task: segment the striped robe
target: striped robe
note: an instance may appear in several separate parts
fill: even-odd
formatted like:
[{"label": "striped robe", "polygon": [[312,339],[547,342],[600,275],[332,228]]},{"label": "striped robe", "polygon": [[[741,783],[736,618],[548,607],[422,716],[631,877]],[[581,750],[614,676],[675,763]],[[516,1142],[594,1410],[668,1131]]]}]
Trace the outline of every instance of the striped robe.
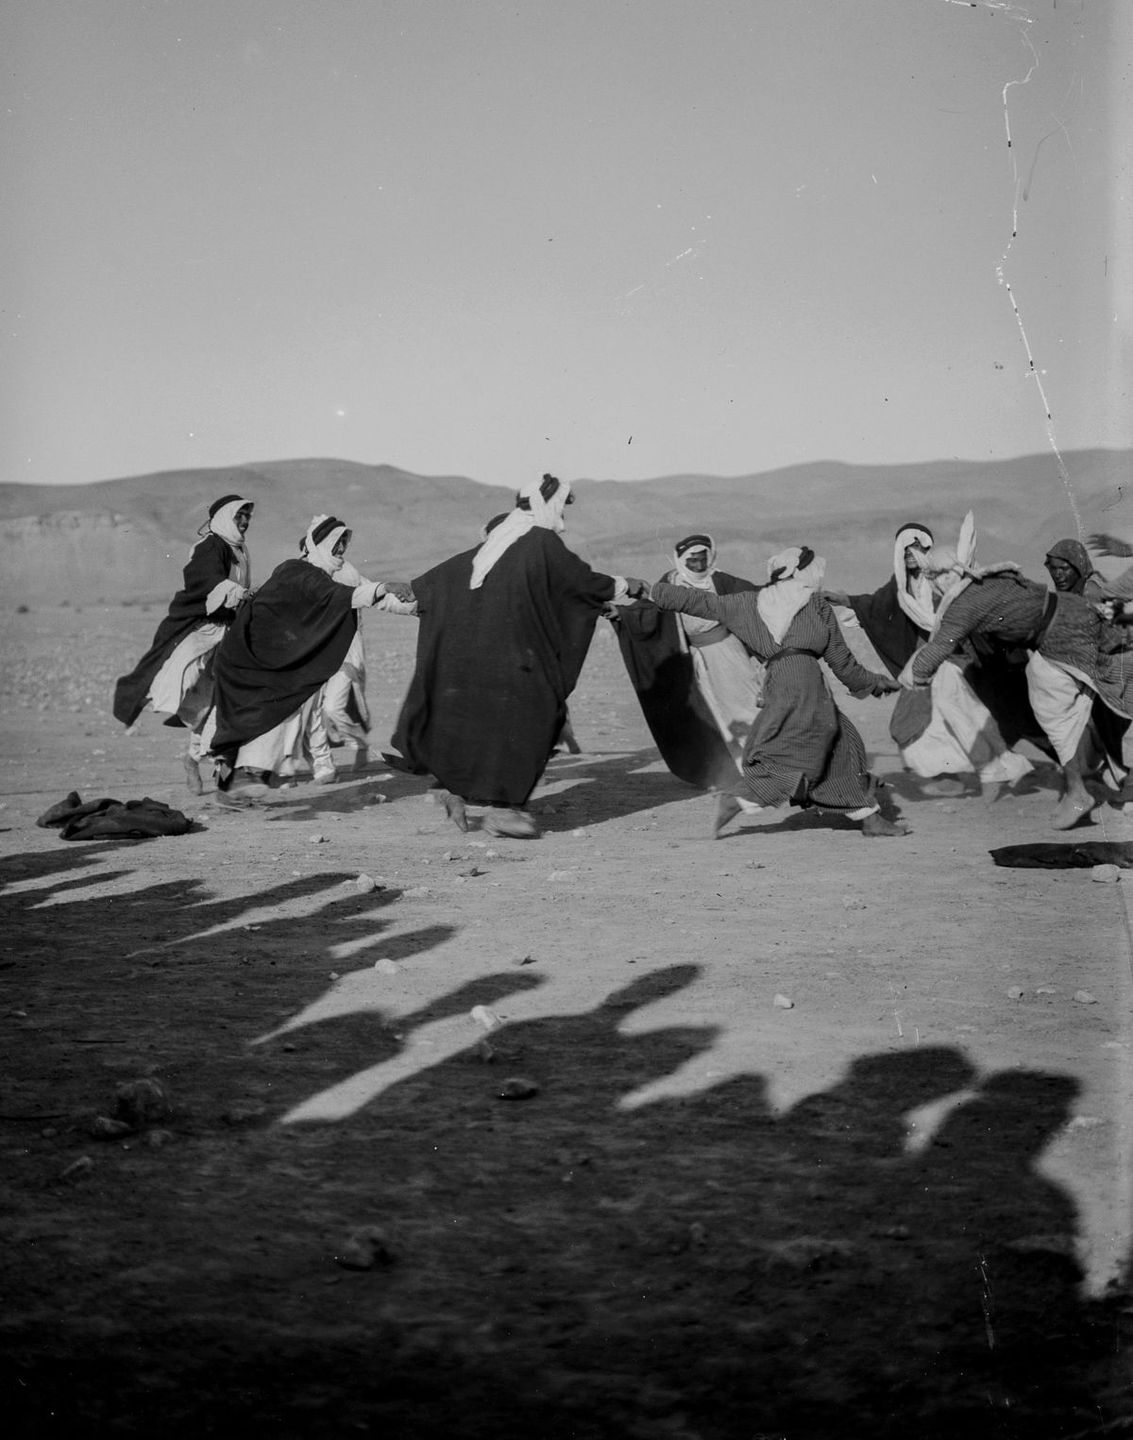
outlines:
[{"label": "striped robe", "polygon": [[652,588],[651,599],[660,608],[712,619],[724,624],[766,667],[762,707],[745,744],[741,781],[730,789],[739,797],[770,808],[786,803],[850,811],[876,807],[870,794],[866,751],[857,729],[836,707],[819,662],[824,659],[835,675],[852,693],[870,693],[875,677],[852,657],[827,600],[816,594],[793,617],[780,643],[775,641],[758,610],[756,592],[719,596],[695,589],[659,583]]}]

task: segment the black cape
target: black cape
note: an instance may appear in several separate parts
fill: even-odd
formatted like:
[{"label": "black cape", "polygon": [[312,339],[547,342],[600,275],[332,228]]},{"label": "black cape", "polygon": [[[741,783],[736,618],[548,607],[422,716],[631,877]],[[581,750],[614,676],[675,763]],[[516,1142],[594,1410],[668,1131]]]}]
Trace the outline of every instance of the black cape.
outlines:
[{"label": "black cape", "polygon": [[469,588],[475,550],[465,551],[411,581],[420,619],[415,670],[393,736],[391,761],[417,773],[431,773],[445,788],[474,804],[518,806],[525,804],[546,766],[565,719],[567,699],[575,687],[602,606],[614,597],[615,579],[596,572],[567,548],[557,534],[541,527],[530,530],[507,548],[476,591]]},{"label": "black cape", "polygon": [[[640,601],[631,606],[619,607],[614,623],[624,663],[652,737],[668,769],[681,780],[703,789],[718,788],[737,779],[737,766],[696,680],[691,653],[681,645],[677,613],[661,610],[649,601]],[[712,576],[718,595],[758,590],[752,582],[718,571]]]},{"label": "black cape", "polygon": [[[145,707],[150,686],[161,667],[175,648],[192,630],[207,620],[219,623],[229,623],[235,611],[225,607],[209,616],[205,609],[208,596],[217,585],[230,578],[235,556],[231,547],[219,536],[209,532],[195,548],[183,571],[183,588],[172,598],[166,618],[159,625],[150,648],[139,661],[134,670],[117,680],[113,701],[114,717],[127,726],[133,724]],[[174,718],[167,723],[181,723]]]},{"label": "black cape", "polygon": [[899,605],[896,576],[892,576],[886,584],[872,594],[852,595],[847,597],[848,603],[879,656],[892,676],[897,677],[927,634],[908,617]]},{"label": "black cape", "polygon": [[358,626],[352,603],[353,590],[303,559],[283,561],[254,596],[244,604],[219,645],[214,666],[217,724],[212,750],[218,755],[251,741],[289,718],[340,668]]}]

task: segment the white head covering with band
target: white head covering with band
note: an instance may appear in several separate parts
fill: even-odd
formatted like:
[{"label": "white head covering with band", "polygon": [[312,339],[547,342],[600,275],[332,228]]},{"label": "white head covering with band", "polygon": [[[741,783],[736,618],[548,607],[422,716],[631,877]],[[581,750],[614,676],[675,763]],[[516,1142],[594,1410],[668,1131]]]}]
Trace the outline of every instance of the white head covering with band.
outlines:
[{"label": "white head covering with band", "polygon": [[[536,527],[560,532],[565,528],[564,511],[571,494],[570,483],[545,474],[539,481],[532,482],[519,491],[516,507],[498,524],[493,527],[479,548],[473,560],[470,589],[478,589],[503,554],[520,538]],[[543,488],[553,479],[556,487],[549,496],[544,497]],[[526,508],[519,508],[518,501],[526,501]]]},{"label": "white head covering with band", "polygon": [[1020,567],[1013,562],[996,562],[985,566],[975,564],[976,532],[973,512],[969,511],[965,516],[955,550],[948,547],[935,547],[926,561],[925,567],[942,599],[935,614],[934,629],[938,629],[944,614],[957,597],[973,583],[995,576],[1019,574]]},{"label": "white head covering with band", "polygon": [[210,507],[209,517],[199,533],[203,535],[212,534],[223,540],[232,549],[237,572],[233,582],[245,590],[250,584],[251,569],[250,554],[245,534],[236,526],[236,515],[243,510],[252,511],[255,503],[238,496],[225,496]]},{"label": "white head covering with band", "polygon": [[932,584],[924,570],[909,573],[905,555],[907,547],[914,546],[927,554],[933,549],[934,537],[926,527],[916,524],[908,524],[897,532],[894,547],[894,574],[896,579],[898,604],[903,613],[922,631],[931,632],[935,623],[935,604]]},{"label": "white head covering with band", "polygon": [[307,561],[332,576],[343,567],[343,556],[333,554],[335,545],[345,536],[348,542],[351,531],[334,516],[315,515],[304,538]]},{"label": "white head covering with band", "polygon": [[[675,547],[673,553],[676,577],[674,583],[709,591],[716,591],[711,577],[716,571],[716,550],[712,537],[705,534],[696,534],[679,541]],[[703,572],[694,571],[688,568],[686,561],[688,556],[697,553],[706,553],[708,557],[708,564]]]},{"label": "white head covering with band", "polygon": [[793,618],[821,588],[827,562],[807,547],[793,547],[768,560],[768,584],[757,592],[757,610],[776,642],[780,644]]}]

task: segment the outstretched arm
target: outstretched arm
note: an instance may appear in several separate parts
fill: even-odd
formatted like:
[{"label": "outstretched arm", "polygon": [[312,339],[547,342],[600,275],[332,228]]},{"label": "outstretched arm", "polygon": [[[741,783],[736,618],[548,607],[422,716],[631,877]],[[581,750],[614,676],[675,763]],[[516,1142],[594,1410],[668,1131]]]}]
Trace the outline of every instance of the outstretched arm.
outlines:
[{"label": "outstretched arm", "polygon": [[1087,546],[1097,554],[1104,556],[1118,558],[1126,558],[1133,557],[1133,545],[1126,542],[1111,534],[1100,532],[1087,536]]},{"label": "outstretched arm", "polygon": [[940,619],[933,635],[911,658],[899,677],[903,688],[913,688],[928,685],[941,665],[972,632],[981,617],[982,596],[979,585],[973,585],[954,600]]},{"label": "outstretched arm", "polygon": [[827,597],[816,597],[818,609],[827,628],[828,640],[822,656],[835,676],[854,695],[859,698],[869,695],[878,696],[898,690],[900,686],[887,675],[868,670],[855,659],[846,642]]},{"label": "outstretched arm", "polygon": [[645,594],[660,609],[679,612],[721,622],[727,625],[726,602],[736,602],[737,596],[721,596],[714,592],[669,584],[659,580]]}]

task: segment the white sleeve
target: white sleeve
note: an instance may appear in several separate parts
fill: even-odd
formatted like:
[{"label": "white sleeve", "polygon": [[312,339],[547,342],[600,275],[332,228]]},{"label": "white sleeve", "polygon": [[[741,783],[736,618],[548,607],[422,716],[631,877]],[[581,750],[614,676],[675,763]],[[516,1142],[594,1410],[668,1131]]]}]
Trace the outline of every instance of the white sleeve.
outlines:
[{"label": "white sleeve", "polygon": [[246,590],[233,580],[226,580],[217,584],[209,593],[206,599],[206,613],[210,615],[225,607],[234,608],[246,595]]},{"label": "white sleeve", "polygon": [[377,582],[363,581],[354,588],[352,599],[352,608],[357,609],[367,608],[376,604],[378,600],[386,594],[384,582]]},{"label": "white sleeve", "polygon": [[418,612],[416,600],[405,601],[401,600],[391,593],[386,593],[376,602],[376,608],[386,613],[412,616],[416,616]]}]

